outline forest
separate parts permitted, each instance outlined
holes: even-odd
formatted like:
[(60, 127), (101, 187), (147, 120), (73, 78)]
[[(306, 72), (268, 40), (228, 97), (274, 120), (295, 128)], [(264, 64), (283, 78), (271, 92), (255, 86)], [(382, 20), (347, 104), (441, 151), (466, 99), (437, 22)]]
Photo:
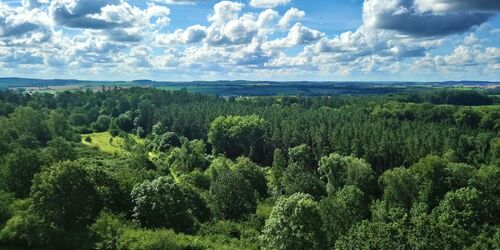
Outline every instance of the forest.
[(500, 249), (500, 109), (494, 96), (470, 90), (439, 90), (427, 92), (375, 95), (231, 97), (137, 87), (116, 88), (107, 90), (65, 91), (55, 93), (29, 93), (12, 90), (0, 90), (0, 249), (129, 249), (134, 250), (181, 249), (190, 250), (213, 249), (280, 249), (286, 250), (326, 249)]

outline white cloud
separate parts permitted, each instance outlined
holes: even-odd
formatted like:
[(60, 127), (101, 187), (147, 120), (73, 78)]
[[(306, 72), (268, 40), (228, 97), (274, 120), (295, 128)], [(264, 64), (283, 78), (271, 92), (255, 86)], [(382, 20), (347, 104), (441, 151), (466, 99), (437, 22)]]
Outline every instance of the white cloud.
[(121, 0), (102, 0), (98, 1), (90, 0), (52, 0), (49, 10), (51, 15), (58, 25), (71, 28), (84, 29), (99, 30), (110, 38), (116, 41), (127, 42), (136, 42), (142, 39), (149, 29), (153, 29), (157, 26), (165, 26), (169, 24), (170, 20), (169, 16), (170, 11), (167, 7), (149, 4), (146, 9), (141, 9)]
[(38, 8), (44, 5), (49, 3), (49, 0), (21, 0), (22, 6), (23, 6), (30, 9), (37, 8)]
[(257, 8), (274, 8), (280, 5), (286, 5), (292, 1), (290, 0), (250, 0), (250, 6)]
[(241, 9), (244, 5), (232, 2), (220, 2), (214, 6), (214, 15), (210, 16), (209, 19), (212, 23), (207, 29), (207, 33), (206, 42), (212, 46), (225, 46), (247, 44), (251, 43), (254, 39), (265, 40), (268, 34), (272, 33), (271, 23), (278, 17), (278, 13), (273, 10), (266, 10), (256, 15), (252, 13), (245, 13), (240, 16)]
[(174, 33), (170, 34), (157, 34), (156, 41), (159, 44), (165, 45), (178, 44), (188, 44), (201, 42), (207, 35), (207, 27), (199, 25), (189, 26), (186, 30), (178, 29)]
[(500, 66), (500, 48), (490, 47), (484, 49), (471, 47), (464, 45), (459, 45), (449, 54), (433, 56), (429, 54), (422, 58), (417, 60), (414, 65), (415, 68), (423, 68), (438, 69), (444, 71), (455, 71), (457, 72), (467, 70), (467, 68), (475, 70), (479, 68), (483, 72), (490, 68), (492, 68)]
[[(191, 78), (201, 76), (238, 78), (243, 77), (278, 77), (272, 74), (301, 77), (364, 76), (379, 72), (394, 75), (404, 72), (408, 74), (425, 72), (436, 73), (448, 76), (454, 73), (462, 77), (462, 72), (478, 72), (482, 75), (498, 75), (500, 67), (500, 51), (495, 42), (499, 33), (495, 23), (488, 23), (475, 30), (475, 26), (485, 24), (498, 10), (498, 1), (434, 0), (365, 0), (363, 7), (363, 23), (357, 29), (337, 34), (325, 34), (322, 26), (317, 26), (308, 18), (307, 27), (300, 22), (305, 16), (306, 12), (292, 7), (282, 14), (272, 8), (292, 2), (287, 0), (277, 1), (248, 1), (251, 7), (267, 8), (261, 11), (245, 7), (244, 1), (222, 1), (214, 4), (213, 9), (207, 16), (208, 23), (203, 25), (194, 23), (184, 27), (170, 27), (171, 18), (177, 18), (165, 4), (195, 4), (196, 0), (156, 0), (146, 3), (145, 7), (134, 6), (131, 1), (119, 0), (22, 0), (21, 5), (0, 2), (0, 67), (0, 73), (53, 71), (87, 75), (106, 76), (121, 71), (147, 79), (149, 74), (173, 75)], [(450, 45), (457, 46), (449, 53), (441, 54), (443, 46), (448, 49)]]
[(160, 4), (179, 4), (177, 5), (195, 4), (195, 3), (203, 1), (204, 0), (153, 0), (153, 2)]
[(265, 46), (271, 49), (281, 48), (292, 47), (299, 45), (305, 45), (317, 41), (322, 38), (325, 34), (317, 30), (309, 29), (311, 28), (306, 27), (299, 23), (296, 23), (290, 30), (287, 37), (268, 42)]
[(296, 8), (290, 8), (283, 16), (279, 21), (279, 23), (278, 23), (281, 29), (287, 29), (290, 23), (294, 21), (297, 21), (301, 19), (305, 16), (305, 12), (300, 10)]
[(464, 42), (465, 45), (473, 45), (478, 43), (479, 41), (479, 40), (475, 34), (473, 33), (471, 33), (465, 37), (463, 42)]
[(4, 3), (0, 3), (0, 40), (7, 44), (18, 45), (32, 45), (36, 43), (40, 43), (48, 40), (52, 34), (53, 30), (53, 24), (50, 18), (46, 13), (39, 9), (33, 9), (26, 5), (21, 7), (13, 8)]
[(244, 4), (228, 1), (222, 1), (214, 5), (214, 14), (209, 17), (209, 21), (214, 22), (212, 23), (219, 24), (226, 23), (232, 20), (237, 19), (239, 14), (244, 6)]

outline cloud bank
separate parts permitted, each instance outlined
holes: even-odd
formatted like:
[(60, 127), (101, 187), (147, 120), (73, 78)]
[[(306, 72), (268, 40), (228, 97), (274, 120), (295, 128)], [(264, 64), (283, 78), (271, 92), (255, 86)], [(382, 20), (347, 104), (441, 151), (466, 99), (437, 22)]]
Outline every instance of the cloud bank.
[(219, 1), (214, 4), (206, 16), (206, 22), (182, 27), (171, 27), (173, 15), (169, 4), (198, 4), (197, 0), (153, 0), (141, 8), (123, 0), (23, 0), (20, 6), (0, 2), (0, 64), (4, 75), (22, 75), (29, 71), (35, 74), (58, 75), (62, 72), (71, 76), (90, 76), (107, 79), (113, 76), (136, 78), (172, 76), (179, 79), (199, 78), (290, 79), (335, 79), (359, 76), (390, 75), (400, 80), (401, 75), (438, 76), (444, 78), (472, 75), (483, 75), (498, 79), (500, 68), (500, 49), (498, 43), (490, 41), (500, 40), (498, 28), (489, 24), (500, 11), (500, 2), (496, 0), (365, 0), (361, 8), (363, 20), (360, 26), (353, 30), (334, 34), (322, 31), (322, 26), (314, 27), (317, 22), (304, 10), (293, 6), (294, 2), (290, 0)]

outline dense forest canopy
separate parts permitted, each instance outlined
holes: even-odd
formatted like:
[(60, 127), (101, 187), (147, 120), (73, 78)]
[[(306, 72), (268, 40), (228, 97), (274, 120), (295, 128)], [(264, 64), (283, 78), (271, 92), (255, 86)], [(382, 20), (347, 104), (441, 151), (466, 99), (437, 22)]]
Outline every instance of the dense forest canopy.
[(496, 99), (474, 91), (447, 90), (424, 93), (374, 96), (292, 97), (224, 97), (144, 88), (116, 89), (106, 91), (67, 91), (54, 94), (37, 93), (31, 94), (9, 90), (0, 91), (0, 246), (56, 249), (464, 249), (499, 249), (500, 244), (500, 109), (474, 105), (492, 105)]

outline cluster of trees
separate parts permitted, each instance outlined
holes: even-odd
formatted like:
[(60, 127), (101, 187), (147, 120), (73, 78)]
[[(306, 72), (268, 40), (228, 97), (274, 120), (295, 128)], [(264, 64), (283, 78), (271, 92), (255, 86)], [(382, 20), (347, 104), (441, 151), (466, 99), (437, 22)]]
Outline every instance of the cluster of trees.
[[(38, 93), (31, 95), (10, 91), (0, 91), (0, 245), (61, 249), (406, 249), (494, 249), (500, 247), (500, 111), (496, 109), (474, 109), (456, 106), (412, 103), (401, 101), (401, 96), (345, 97), (281, 97), (225, 98), (188, 93), (134, 88), (95, 92), (63, 92), (55, 95)], [(108, 154), (82, 144), (82, 134), (108, 131), (112, 136), (124, 138), (122, 154)], [(132, 135), (144, 138), (138, 141), (131, 139)]]

